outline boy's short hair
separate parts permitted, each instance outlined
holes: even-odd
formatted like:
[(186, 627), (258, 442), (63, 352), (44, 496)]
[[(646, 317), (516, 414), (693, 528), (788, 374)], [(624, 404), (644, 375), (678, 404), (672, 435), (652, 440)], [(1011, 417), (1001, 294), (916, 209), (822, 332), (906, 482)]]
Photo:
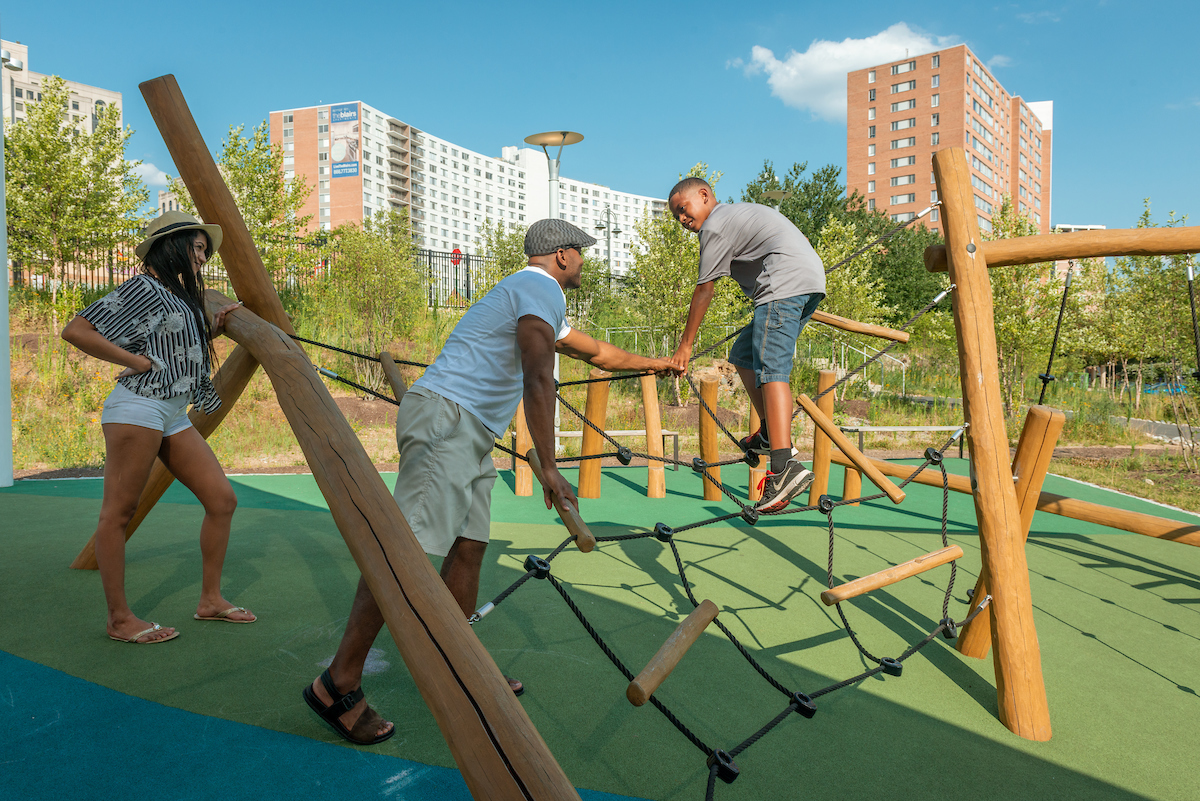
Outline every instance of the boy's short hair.
[(707, 189), (711, 193), (712, 189), (709, 183), (703, 179), (698, 177), (690, 176), (682, 179), (672, 188), (668, 194), (668, 201), (677, 194), (688, 191), (703, 188)]

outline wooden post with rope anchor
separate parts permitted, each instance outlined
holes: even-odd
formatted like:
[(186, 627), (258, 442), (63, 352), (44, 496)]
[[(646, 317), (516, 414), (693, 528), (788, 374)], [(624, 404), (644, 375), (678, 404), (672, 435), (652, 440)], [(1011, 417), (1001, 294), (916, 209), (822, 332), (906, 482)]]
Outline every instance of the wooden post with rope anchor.
[[(1012, 473), (1016, 480), (1016, 494), (1019, 507), (1023, 542), (1027, 540), (1052, 455), (1065, 421), (1063, 412), (1044, 406), (1033, 406), (1028, 411), (1012, 463)], [(987, 655), (991, 642), (990, 616), (979, 615), (961, 629), (956, 644), (956, 649), (967, 656), (982, 658)], [(988, 567), (984, 562), (977, 579), (973, 598), (982, 598), (990, 593), (990, 573)]]
[[(602, 431), (607, 429), (607, 408), (610, 386), (608, 381), (597, 381), (587, 384), (585, 412), (586, 419)], [(588, 459), (580, 462), (579, 475), (578, 497), (594, 499), (601, 497), (601, 465), (599, 459)], [(583, 424), (581, 456), (597, 456), (604, 451), (606, 444), (605, 438), (590, 426)], [(589, 372), (589, 379), (609, 378), (612, 374), (595, 368)]]
[(1041, 741), (1050, 739), (1051, 727), (1029, 585), (1028, 566), (1023, 545), (1020, 514), (1012, 478), (998, 372), (992, 292), (981, 242), (965, 150), (954, 146), (934, 153), (933, 164), (945, 233), (950, 280), (957, 287), (952, 296), (964, 410), (976, 484), (974, 495), (983, 560), (991, 574), (993, 602), (988, 607), (992, 622), (992, 639), (1000, 721), (1022, 738)]
[[(819, 426), (814, 425), (812, 468), (814, 479), (810, 488), (808, 505), (816, 505), (819, 497), (828, 493), (831, 462), (831, 440)], [(829, 370), (819, 371), (818, 388), (819, 400), (816, 405), (828, 417), (832, 417), (834, 410), (834, 393), (830, 391), (837, 379), (837, 371)]]
[[(769, 454), (765, 458), (760, 454), (758, 465), (749, 467), (749, 478), (748, 499), (755, 502), (762, 498), (762, 483), (768, 471), (769, 463)], [(749, 417), (748, 435), (753, 436), (762, 425), (762, 420), (753, 403), (749, 403)]]
[[(526, 454), (532, 446), (532, 440), (522, 398), (518, 405), (515, 417), (515, 450), (517, 454)], [(515, 495), (524, 497), (532, 495), (533, 487), (533, 476), (530, 465), (525, 461), (517, 458), (515, 474)]]
[[(639, 378), (642, 395), (646, 437), (646, 453), (651, 456), (664, 457), (661, 411), (659, 401), (657, 379), (656, 375), (644, 375)], [(647, 498), (665, 498), (665, 470), (663, 461), (648, 459)]]

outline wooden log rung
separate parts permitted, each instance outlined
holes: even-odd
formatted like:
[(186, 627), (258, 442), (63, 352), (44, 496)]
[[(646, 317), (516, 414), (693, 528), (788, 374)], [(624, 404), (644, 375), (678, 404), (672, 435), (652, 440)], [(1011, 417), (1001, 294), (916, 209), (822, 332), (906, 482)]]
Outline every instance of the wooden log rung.
[[(596, 539), (573, 506), (559, 498), (557, 494), (552, 494), (553, 503), (568, 530), (576, 539), (576, 544), (581, 552), (587, 553), (593, 550), (596, 544)], [(535, 448), (531, 448), (525, 453), (529, 465), (540, 484), (545, 485), (540, 460)]]
[(804, 411), (853, 464), (897, 505), (905, 499), (905, 492), (891, 482), (845, 435), (835, 423), (805, 394), (797, 396), (797, 401)]
[(821, 599), (828, 607), (841, 602), (890, 585), (953, 561), (963, 557), (963, 551), (959, 545), (951, 545), (900, 564), (831, 588), (821, 593)]
[(718, 614), (717, 606), (706, 599), (683, 620), (650, 661), (628, 686), (626, 695), (631, 704), (638, 706), (644, 705), (677, 665), (689, 649)]

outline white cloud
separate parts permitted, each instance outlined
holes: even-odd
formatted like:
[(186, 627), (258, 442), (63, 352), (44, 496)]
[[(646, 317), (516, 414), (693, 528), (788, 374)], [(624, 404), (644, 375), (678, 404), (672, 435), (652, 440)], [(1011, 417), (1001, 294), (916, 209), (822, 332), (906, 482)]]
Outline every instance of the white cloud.
[(165, 172), (152, 163), (144, 162), (134, 167), (134, 172), (150, 187), (166, 187), (168, 177)]
[(754, 46), (746, 74), (766, 73), (773, 94), (789, 106), (812, 111), (815, 115), (830, 121), (844, 121), (846, 113), (846, 74), (851, 71), (948, 47), (959, 43), (959, 38), (932, 36), (912, 30), (903, 21), (865, 39), (845, 39), (840, 42), (814, 40), (802, 54), (791, 49), (781, 61), (769, 48)]
[(998, 67), (1008, 67), (1013, 63), (1011, 58), (1001, 54), (997, 54), (987, 61), (986, 64), (990, 70)]

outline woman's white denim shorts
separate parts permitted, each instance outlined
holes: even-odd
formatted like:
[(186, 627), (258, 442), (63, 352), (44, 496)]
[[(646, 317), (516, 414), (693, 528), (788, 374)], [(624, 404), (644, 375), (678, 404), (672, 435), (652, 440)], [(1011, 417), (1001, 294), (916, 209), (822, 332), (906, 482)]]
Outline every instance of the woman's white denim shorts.
[(104, 403), (101, 421), (102, 425), (112, 423), (134, 425), (161, 431), (165, 437), (181, 432), (192, 425), (187, 413), (190, 393), (179, 395), (165, 400), (144, 397), (129, 390), (118, 382)]

